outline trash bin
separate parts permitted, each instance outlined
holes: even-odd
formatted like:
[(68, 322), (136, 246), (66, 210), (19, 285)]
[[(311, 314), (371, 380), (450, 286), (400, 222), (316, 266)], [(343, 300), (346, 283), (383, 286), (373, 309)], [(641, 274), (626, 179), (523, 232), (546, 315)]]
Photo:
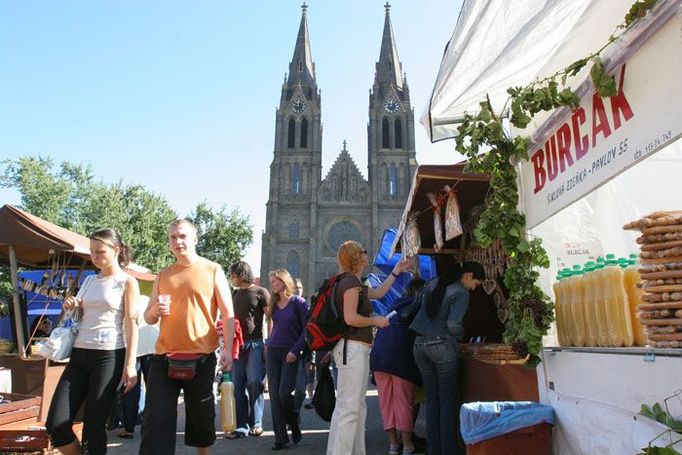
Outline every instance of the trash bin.
[(541, 455), (551, 454), (551, 435), (554, 422), (554, 413), (551, 407), (533, 402), (475, 402), (463, 404), (460, 411), (460, 425), (462, 437), (467, 446), (467, 455), (504, 455), (508, 454)]

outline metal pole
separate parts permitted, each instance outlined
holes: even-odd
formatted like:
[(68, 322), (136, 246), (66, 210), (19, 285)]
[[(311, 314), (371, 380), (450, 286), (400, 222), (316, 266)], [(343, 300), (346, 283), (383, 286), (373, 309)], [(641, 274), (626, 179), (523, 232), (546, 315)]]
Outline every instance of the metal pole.
[(16, 334), (16, 342), (18, 354), (21, 359), (27, 359), (26, 355), (25, 336), (23, 328), (23, 319), (20, 304), (16, 253), (14, 245), (9, 245), (9, 251), (10, 267), (12, 288), (13, 306), (13, 310), (15, 322)]

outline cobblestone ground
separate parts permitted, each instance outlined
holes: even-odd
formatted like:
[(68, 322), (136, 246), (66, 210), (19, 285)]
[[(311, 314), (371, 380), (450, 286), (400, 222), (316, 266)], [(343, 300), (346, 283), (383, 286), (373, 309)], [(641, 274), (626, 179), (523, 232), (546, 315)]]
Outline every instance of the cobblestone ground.
[[(266, 400), (264, 416), (264, 432), (262, 436), (256, 438), (252, 437), (233, 440), (226, 440), (222, 432), (218, 433), (218, 439), (212, 450), (214, 454), (233, 453), (249, 453), (272, 453), (269, 448), (274, 444), (269, 398), (266, 393)], [(301, 442), (296, 445), (290, 443), (285, 452), (293, 452), (303, 455), (317, 455), (325, 453), (328, 434), (329, 424), (318, 417), (314, 410), (301, 409), (302, 422), (301, 426), (303, 435)], [(388, 440), (383, 430), (376, 389), (372, 387), (367, 394), (368, 413), (366, 423), (366, 442), (367, 454), (386, 454), (388, 450)], [(140, 434), (138, 425), (136, 429), (135, 438), (131, 440), (122, 439), (117, 437), (118, 429), (108, 433), (108, 454), (117, 455), (124, 455), (134, 454), (138, 452)], [(178, 431), (176, 435), (176, 455), (194, 455), (197, 451), (184, 445), (184, 405), (181, 401), (178, 407)], [(425, 436), (425, 422), (423, 409), (419, 416), (416, 431), (421, 436)], [(216, 406), (216, 414), (219, 415), (219, 410)]]

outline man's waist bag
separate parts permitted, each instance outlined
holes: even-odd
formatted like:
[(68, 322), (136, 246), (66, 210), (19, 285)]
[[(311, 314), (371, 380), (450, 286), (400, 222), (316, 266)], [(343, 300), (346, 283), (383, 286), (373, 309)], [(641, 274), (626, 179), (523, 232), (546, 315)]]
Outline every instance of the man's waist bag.
[(196, 374), (196, 370), (199, 363), (208, 355), (204, 354), (182, 353), (168, 353), (166, 356), (168, 363), (168, 369), (167, 374), (170, 379), (187, 381), (193, 379)]
[(306, 327), (306, 342), (312, 351), (330, 351), (348, 330), (348, 326), (345, 322), (339, 306), (335, 300), (335, 293), (338, 282), (343, 278), (349, 274), (343, 273), (333, 276), (325, 281), (313, 298)]

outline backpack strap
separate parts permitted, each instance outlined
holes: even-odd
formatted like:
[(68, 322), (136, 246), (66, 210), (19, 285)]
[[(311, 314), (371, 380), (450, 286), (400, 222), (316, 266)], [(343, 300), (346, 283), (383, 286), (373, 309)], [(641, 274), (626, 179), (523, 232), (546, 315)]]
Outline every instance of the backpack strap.
[(344, 337), (343, 339), (344, 343), (343, 352), (343, 365), (346, 365), (347, 363), (347, 338)]

